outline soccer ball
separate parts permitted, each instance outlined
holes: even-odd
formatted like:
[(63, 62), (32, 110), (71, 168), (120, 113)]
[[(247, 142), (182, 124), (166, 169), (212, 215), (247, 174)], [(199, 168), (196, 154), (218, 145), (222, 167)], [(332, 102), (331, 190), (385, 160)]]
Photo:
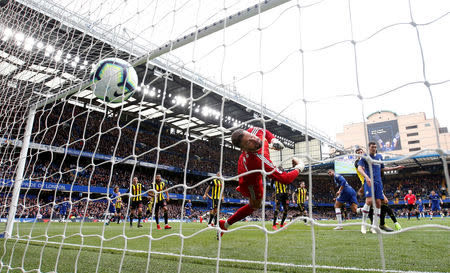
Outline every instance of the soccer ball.
[(93, 69), (90, 77), (95, 96), (107, 102), (115, 103), (119, 103), (124, 101), (131, 97), (138, 85), (138, 77), (136, 71), (131, 65), (131, 64), (121, 59), (115, 58), (108, 58), (100, 61)]

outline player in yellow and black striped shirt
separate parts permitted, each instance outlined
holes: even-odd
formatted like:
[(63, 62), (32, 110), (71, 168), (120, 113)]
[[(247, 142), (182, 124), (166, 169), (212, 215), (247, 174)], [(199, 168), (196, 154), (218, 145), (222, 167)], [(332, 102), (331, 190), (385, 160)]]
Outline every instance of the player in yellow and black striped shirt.
[[(362, 184), (361, 188), (357, 192), (359, 196), (363, 197), (364, 195), (364, 177), (358, 170), (359, 157), (355, 162), (356, 173), (358, 177)], [(362, 155), (364, 152), (362, 148), (358, 148), (354, 151), (358, 154)]]
[(159, 209), (162, 208), (164, 215), (165, 227), (163, 228), (167, 229), (171, 229), (171, 226), (168, 225), (168, 214), (167, 203), (170, 199), (168, 192), (163, 192), (166, 188), (166, 182), (162, 179), (160, 174), (156, 174), (154, 186), (154, 190), (156, 191), (155, 196), (155, 203), (156, 201), (155, 211), (154, 216), (155, 214), (155, 220), (157, 224), (157, 229), (161, 229), (160, 225), (159, 224)]
[[(129, 191), (128, 189), (128, 193), (132, 194), (130, 196), (131, 201), (130, 204), (130, 227), (132, 227), (132, 225), (134, 217), (138, 217), (138, 228), (142, 227), (141, 222), (143, 211), (142, 212), (143, 200), (143, 195), (147, 190), (145, 186), (139, 182), (137, 177), (134, 177), (131, 185)], [(136, 212), (137, 209), (137, 214)]]
[(154, 192), (149, 192), (148, 195), (148, 200), (146, 212), (146, 216), (147, 218), (151, 218), (153, 213), (154, 203)]
[[(203, 197), (205, 200), (208, 196), (212, 201), (212, 208), (210, 211), (210, 218), (208, 224), (209, 226), (214, 219), (214, 225), (217, 225), (217, 211), (220, 199), (221, 199), (223, 202), (224, 198), (222, 194), (223, 181), (219, 178), (215, 178), (210, 181), (208, 186)], [(217, 173), (217, 177), (220, 177), (220, 173)], [(211, 194), (209, 194), (210, 189), (211, 190)]]
[(289, 205), (288, 207), (289, 199), (288, 195), (289, 191), (288, 186), (277, 181), (273, 181), (275, 182), (272, 182), (275, 190), (274, 195), (275, 193), (275, 207), (273, 223), (273, 229), (277, 231), (277, 217), (280, 210), (281, 206), (283, 207), (283, 212), (282, 219), (279, 227), (283, 227), (287, 216)]
[[(306, 215), (305, 203), (309, 198), (307, 193), (307, 189), (304, 181), (301, 181), (299, 186), (292, 195), (292, 199), (294, 203), (296, 203), (298, 207), (299, 213), (294, 215), (294, 217), (296, 217)], [(306, 219), (304, 221), (306, 224)]]
[(114, 193), (115, 193), (117, 197), (116, 196), (115, 209), (115, 218), (117, 223), (119, 225), (122, 214), (121, 212), (123, 204), (122, 203), (122, 197), (120, 196), (119, 187), (116, 186), (114, 189)]

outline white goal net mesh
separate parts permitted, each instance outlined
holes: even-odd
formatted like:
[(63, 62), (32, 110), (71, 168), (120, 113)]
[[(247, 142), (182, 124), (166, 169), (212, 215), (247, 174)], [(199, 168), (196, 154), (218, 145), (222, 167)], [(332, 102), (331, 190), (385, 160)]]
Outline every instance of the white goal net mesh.
[[(384, 191), (399, 218), (404, 214), (403, 193), (409, 189), (424, 200), (426, 211), (431, 190), (442, 199), (440, 212), (445, 216), (449, 183), (448, 167), (450, 138), (446, 126), (449, 122), (450, 40), (445, 37), (450, 26), (450, 4), (446, 1), (232, 1), (122, 1), (10, 0), (0, 2), (0, 217), (4, 230), (0, 262), (2, 272), (208, 272), (313, 271), (325, 272), (342, 271), (405, 272), (411, 269), (407, 262), (421, 256), (413, 251), (398, 252), (397, 240), (409, 240), (408, 234), (414, 234), (422, 249), (436, 252), (434, 260), (415, 266), (418, 272), (448, 270), (449, 222), (408, 224), (402, 230), (390, 233), (373, 226), (378, 234), (368, 238), (360, 237), (361, 216), (343, 223), (345, 235), (333, 233), (335, 212), (333, 207), (337, 189), (333, 189), (327, 171), (355, 159), (355, 145), (367, 150), (369, 141), (376, 141), (387, 167), (404, 166), (403, 170), (386, 173)], [(304, 214), (298, 214), (299, 204), (290, 204), (285, 227), (272, 229), (277, 189), (270, 173), (262, 169), (264, 190), (261, 208), (225, 232), (221, 239), (216, 241), (217, 219), (227, 219), (249, 201), (235, 190), (244, 174), (238, 174), (239, 150), (232, 145), (231, 133), (238, 128), (259, 127), (271, 132), (285, 147), (281, 152), (271, 150), (271, 161), (287, 170), (292, 168), (291, 160), (295, 155), (306, 164), (305, 170), (288, 188), (288, 200), (298, 203), (296, 187), (304, 180), (308, 191)], [(98, 62), (107, 58), (117, 58), (132, 63), (140, 81), (132, 97), (122, 103), (106, 103), (94, 96), (91, 71)], [(135, 177), (144, 187), (141, 195), (129, 194)], [(212, 217), (209, 211), (217, 200), (219, 213), (211, 226), (204, 224)], [(356, 175), (343, 172), (356, 191), (361, 185)], [(142, 202), (143, 211), (129, 220), (136, 201)], [(166, 209), (156, 210), (160, 196), (166, 197)], [(224, 181), (218, 192), (207, 192), (217, 181)], [(161, 175), (165, 188), (158, 188), (155, 181)], [(116, 187), (120, 193), (121, 203), (112, 194)], [(431, 236), (436, 243), (425, 244)], [(348, 255), (339, 255), (341, 246)], [(380, 164), (365, 156), (369, 163)]]

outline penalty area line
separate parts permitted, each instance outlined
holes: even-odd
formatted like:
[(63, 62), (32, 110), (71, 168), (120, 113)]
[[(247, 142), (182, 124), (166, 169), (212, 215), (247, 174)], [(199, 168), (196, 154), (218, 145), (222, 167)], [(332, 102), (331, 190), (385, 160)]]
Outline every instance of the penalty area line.
[[(315, 268), (336, 270), (343, 271), (359, 271), (378, 272), (401, 273), (438, 273), (438, 271), (408, 271), (388, 269), (384, 270), (383, 269), (365, 268), (349, 267), (345, 267), (322, 265), (315, 265)], [(142, 253), (148, 254), (148, 251), (140, 250), (121, 249), (117, 248), (109, 247), (103, 247), (88, 245), (83, 245), (77, 244), (46, 241), (37, 240), (17, 239), (18, 241), (31, 242), (46, 244), (64, 245), (69, 246), (83, 248), (89, 248), (107, 250), (112, 250), (120, 252), (127, 251), (127, 252)], [(204, 260), (217, 261), (217, 257), (208, 257), (188, 255), (182, 254), (170, 253), (162, 252), (152, 251), (149, 253), (158, 255), (165, 256), (179, 257)], [(309, 264), (295, 264), (291, 263), (269, 262), (269, 260), (266, 264), (268, 265), (290, 267), (301, 268), (313, 268), (313, 265)], [(227, 262), (240, 263), (253, 264), (264, 265), (266, 263), (264, 261), (245, 260), (224, 258), (218, 259), (222, 262)], [(13, 238), (8, 240), (14, 240)]]

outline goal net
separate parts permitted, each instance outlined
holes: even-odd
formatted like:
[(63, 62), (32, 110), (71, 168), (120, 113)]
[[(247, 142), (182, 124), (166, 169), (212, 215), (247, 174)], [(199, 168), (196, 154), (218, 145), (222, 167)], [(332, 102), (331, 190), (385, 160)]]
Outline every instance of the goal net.
[[(131, 1), (0, 0), (0, 114), (0, 217), (4, 231), (1, 241), (0, 261), (1, 271), (26, 272), (263, 272), (272, 271), (333, 272), (337, 271), (408, 272), (414, 262), (416, 272), (447, 271), (449, 237), (448, 206), (450, 136), (448, 132), (449, 40), (444, 38), (450, 23), (448, 2), (410, 1), (292, 1), (282, 0), (248, 1)], [(403, 228), (388, 233), (378, 225), (362, 224), (361, 216), (347, 207), (348, 217), (343, 224), (334, 221), (340, 191), (328, 173), (329, 168), (341, 174), (356, 191), (361, 187), (354, 165), (357, 147), (363, 148), (370, 178), (376, 180), (376, 167), (383, 163), (389, 171), (383, 172), (384, 194)], [(263, 168), (238, 174), (239, 149), (232, 144), (231, 133), (237, 129), (249, 130), (262, 127), (265, 136), (272, 133), (285, 147), (281, 150), (270, 149), (270, 160), (281, 170), (293, 170), (292, 159), (298, 157), (307, 166), (286, 189), (287, 205), (279, 206), (279, 189), (271, 171)], [(139, 76), (132, 97), (118, 103), (108, 103), (94, 94), (97, 63), (108, 58), (116, 58), (130, 63)], [(226, 220), (249, 201), (235, 189), (248, 173), (262, 173), (262, 207), (226, 231), (221, 229), (218, 220)], [(370, 157), (369, 142), (375, 142), (383, 161)], [(418, 197), (412, 208), (403, 199), (409, 189)], [(360, 227), (372, 228), (375, 234), (361, 235)], [(301, 182), (305, 182), (307, 194), (300, 198)], [(358, 207), (362, 207), (366, 200), (359, 196)], [(282, 217), (281, 227), (272, 219)], [(216, 232), (226, 232), (216, 240)], [(370, 187), (372, 196), (377, 189)]]

